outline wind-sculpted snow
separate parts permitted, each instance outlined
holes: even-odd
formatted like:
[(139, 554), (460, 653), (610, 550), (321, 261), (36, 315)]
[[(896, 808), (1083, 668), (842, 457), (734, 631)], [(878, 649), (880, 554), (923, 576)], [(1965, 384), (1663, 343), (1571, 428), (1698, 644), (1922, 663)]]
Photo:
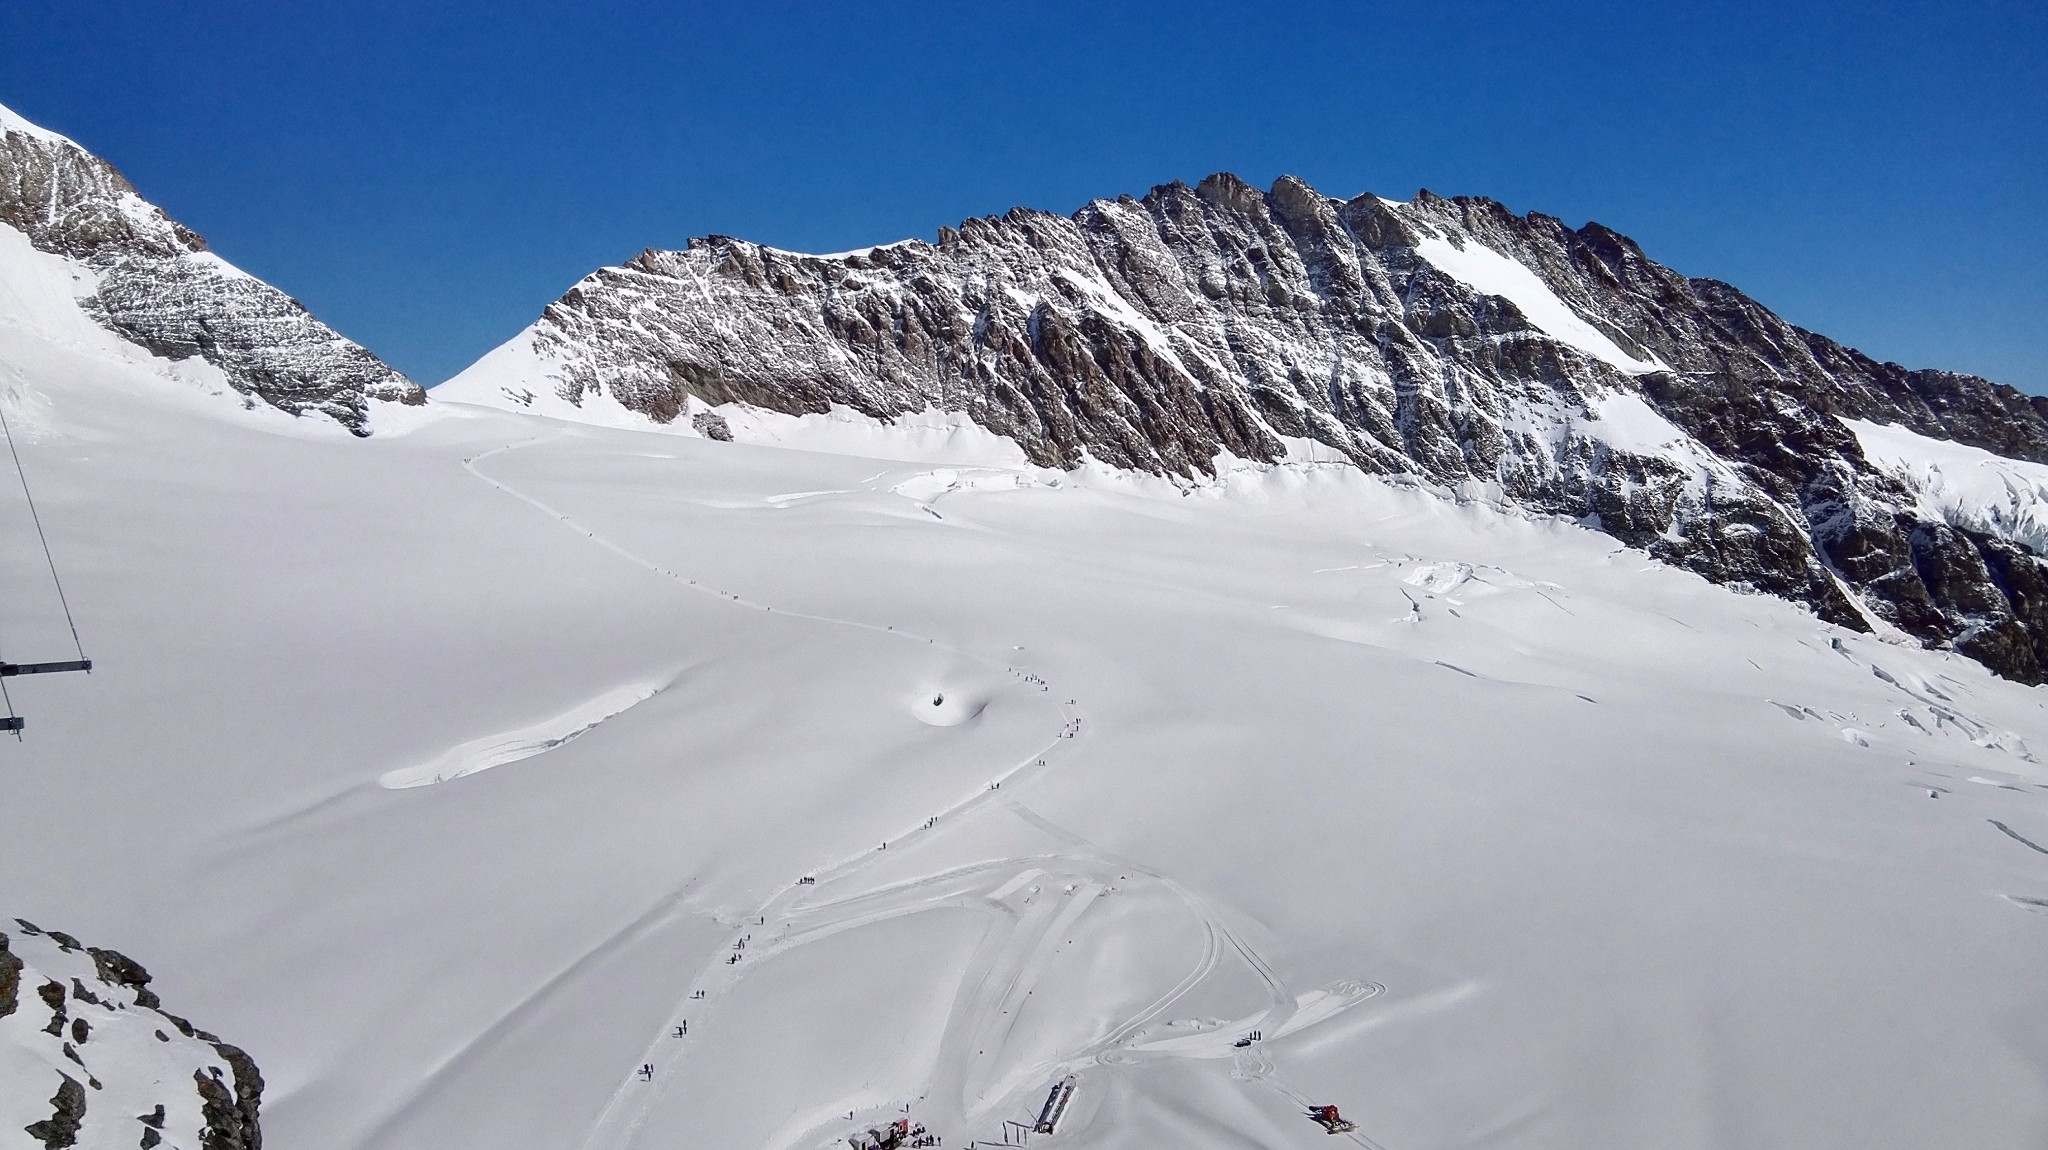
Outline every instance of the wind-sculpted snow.
[(659, 681), (629, 684), (603, 693), (554, 716), (519, 729), (487, 735), (459, 744), (436, 758), (414, 766), (392, 770), (379, 777), (379, 786), (394, 790), (439, 784), (533, 757), (562, 746), (660, 692), (665, 685)]
[(1481, 199), (1333, 200), (1289, 176), (1264, 193), (1225, 173), (1085, 206), (1070, 218), (1022, 209), (940, 230), (936, 244), (913, 240), (832, 256), (807, 256), (717, 236), (596, 271), (547, 308), (538, 322), (436, 394), (598, 422), (734, 434), (729, 420), (746, 408), (793, 414), (854, 410), (878, 422), (956, 412), (1013, 441), (1039, 466), (1072, 468), (1088, 461), (1191, 479), (1212, 473), (1220, 457), (1269, 462), (1310, 454), (1591, 523), (1631, 545), (1723, 584), (1789, 597), (1850, 628), (1898, 627), (1930, 646), (1952, 646), (2023, 682), (2040, 682), (2048, 652), (2048, 584), (2031, 541), (1930, 520), (1888, 474), (1871, 466), (1838, 416), (1881, 421), (2021, 459), (2048, 460), (2044, 402), (1978, 378), (1885, 365), (1787, 323), (1724, 283), (1687, 278), (1649, 260), (1633, 242), (1595, 223), (1578, 229)]
[(131, 184), (110, 165), (61, 136), (39, 129), (0, 107), (0, 223), (23, 233), (38, 250), (76, 261), (91, 286), (79, 303), (101, 325), (156, 355), (175, 360), (199, 357), (218, 368), (241, 395), (294, 414), (321, 412), (359, 435), (370, 434), (374, 403), (423, 404), (425, 393), (414, 383), (315, 319), (299, 302), (206, 251), (205, 240), (141, 198)]

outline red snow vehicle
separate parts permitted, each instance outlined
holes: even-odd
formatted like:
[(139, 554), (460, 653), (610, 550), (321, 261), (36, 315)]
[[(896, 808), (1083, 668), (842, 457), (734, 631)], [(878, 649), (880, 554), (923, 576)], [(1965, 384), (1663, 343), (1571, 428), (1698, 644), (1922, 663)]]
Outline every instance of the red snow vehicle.
[(1333, 1135), (1352, 1131), (1356, 1129), (1355, 1124), (1342, 1118), (1336, 1105), (1323, 1105), (1312, 1108), (1308, 1114), (1311, 1119), (1324, 1127), (1326, 1132)]

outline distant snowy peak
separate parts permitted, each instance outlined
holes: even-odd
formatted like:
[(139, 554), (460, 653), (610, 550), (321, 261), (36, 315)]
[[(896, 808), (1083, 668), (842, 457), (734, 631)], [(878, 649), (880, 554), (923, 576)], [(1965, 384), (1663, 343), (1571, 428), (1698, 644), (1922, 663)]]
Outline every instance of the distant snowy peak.
[(1034, 464), (1069, 468), (1087, 461), (1189, 477), (1209, 474), (1218, 458), (1278, 462), (1311, 454), (1576, 518), (1719, 583), (1788, 597), (1849, 628), (1893, 625), (1932, 645), (1954, 646), (2012, 677), (2038, 683), (2048, 662), (2048, 579), (2034, 579), (2036, 537), (1978, 530), (1989, 518), (1934, 519), (1891, 471), (1875, 466), (1842, 418), (1890, 425), (2017, 459), (2048, 462), (2048, 403), (1974, 377), (1887, 365), (1787, 323), (1727, 284), (1685, 277), (1648, 259), (1633, 241), (1596, 223), (1579, 228), (1483, 199), (1330, 197), (1289, 176), (1262, 192), (1228, 173), (1086, 205), (1069, 217), (1021, 208), (914, 239), (826, 257), (790, 253), (723, 236), (692, 241), (686, 251), (652, 251), (584, 278), (517, 338), (438, 390), (437, 396), (588, 420), (724, 436), (739, 412), (854, 413), (877, 424), (958, 416), (1015, 442)]
[(218, 368), (238, 393), (293, 414), (324, 413), (360, 436), (371, 433), (376, 403), (423, 404), (426, 395), (417, 385), (313, 318), (300, 303), (206, 251), (205, 240), (144, 200), (120, 172), (65, 137), (38, 127), (0, 106), (0, 223), (22, 234), (37, 251), (78, 264), (92, 288), (78, 303), (100, 325), (153, 354), (175, 360), (199, 357)]

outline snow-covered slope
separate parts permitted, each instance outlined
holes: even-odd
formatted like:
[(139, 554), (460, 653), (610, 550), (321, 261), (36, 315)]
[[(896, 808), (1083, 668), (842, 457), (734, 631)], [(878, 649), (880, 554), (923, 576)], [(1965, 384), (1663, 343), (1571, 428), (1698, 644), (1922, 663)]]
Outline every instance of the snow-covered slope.
[(165, 1147), (169, 1150), (260, 1150), (261, 1073), (244, 1052), (167, 1011), (149, 986), (152, 977), (141, 965), (119, 952), (85, 945), (69, 935), (17, 919), (0, 932), (0, 1102), (0, 1145), (60, 1150), (66, 1147)]
[[(453, 391), (495, 404), (364, 405), (409, 432), (363, 440), (264, 403), (226, 420), (214, 391), (247, 394), (232, 357), (161, 358), (104, 321), (102, 268), (15, 225), (0, 229), (0, 389), (95, 673), (8, 680), (28, 738), (1, 746), (0, 907), (147, 955), (156, 988), (262, 1065), (271, 1144), (316, 1150), (494, 1147), (826, 1150), (902, 1116), (956, 1147), (1012, 1140), (1071, 1081), (1054, 1148), (1332, 1146), (1308, 1108), (1337, 1104), (1369, 1147), (2026, 1147), (2047, 1144), (2048, 715), (2036, 691), (1911, 637), (1950, 642), (2021, 677), (2048, 593), (2030, 554), (2036, 423), (1983, 381), (1895, 372), (1790, 327), (1722, 286), (1671, 276), (1614, 235), (1455, 201), (1333, 203), (1289, 182), (1264, 195), (1222, 179), (1060, 219), (1027, 213), (829, 260), (717, 241), (598, 274)], [(206, 1136), (241, 1067), (196, 1030), (175, 1068), (126, 1052), (141, 993), (119, 977), (75, 1062), (49, 1049), (38, 997), (1, 1021), (0, 1146), (37, 1150), (66, 1097), (46, 1071), (82, 1065), (120, 1105), (88, 1103), (79, 1146), (133, 1146), (161, 1078), (167, 1145)], [(73, 641), (38, 548), (0, 548), (0, 659), (63, 657)], [(69, 200), (61, 235), (179, 238), (109, 184)], [(59, 939), (9, 935), (35, 977), (86, 977)], [(191, 247), (131, 266), (138, 291), (183, 282)], [(0, 538), (32, 538), (26, 508), (0, 496)], [(295, 345), (248, 327), (250, 357)]]
[(2020, 544), (2035, 555), (2048, 554), (2048, 464), (2006, 458), (1978, 448), (1927, 436), (1904, 428), (1859, 420), (1848, 420), (1866, 457), (1917, 497), (1915, 509), (1924, 518)]
[(1225, 174), (1086, 206), (1069, 218), (1021, 209), (867, 251), (808, 257), (718, 236), (593, 272), (513, 340), (436, 391), (447, 398), (604, 424), (747, 438), (754, 412), (859, 414), (878, 424), (956, 416), (1009, 439), (1034, 463), (1071, 469), (1089, 460), (1187, 479), (1212, 473), (1219, 460), (1325, 459), (1584, 520), (1633, 547), (1732, 587), (1783, 595), (1846, 627), (1900, 630), (1929, 645), (1957, 649), (2022, 682), (2042, 682), (2048, 659), (2048, 579), (2037, 550), (1957, 521), (1935, 519), (1862, 453), (1841, 417), (1883, 422), (2025, 460), (2048, 463), (2048, 404), (1980, 379), (1882, 364), (1785, 322), (1723, 283), (1687, 278), (1648, 260), (1632, 241), (1594, 223), (1578, 229), (1485, 200), (1328, 198), (1290, 176), (1263, 193)]
[[(823, 1150), (904, 1113), (956, 1148), (1035, 1119), (1053, 1083), (1076, 1083), (1052, 1147), (1331, 1146), (1304, 1107), (1335, 1103), (1370, 1145), (2033, 1147), (2048, 1139), (2048, 994), (2038, 974), (2048, 917), (2048, 728), (2037, 693), (1955, 655), (1840, 629), (1781, 599), (1732, 593), (1571, 522), (1309, 459), (1178, 481), (1095, 463), (1046, 469), (982, 430), (939, 423), (872, 434), (867, 416), (750, 412), (731, 443), (434, 403), (406, 436), (299, 435), (304, 421), (224, 419), (127, 343), (42, 333), (4, 293), (0, 380), (95, 673), (9, 681), (28, 739), (1, 747), (0, 906), (144, 954), (164, 997), (244, 1047), (263, 1070), (269, 1142), (304, 1150), (667, 1146)], [(70, 644), (38, 552), (0, 549), (0, 658), (40, 657)], [(1648, 444), (1667, 435), (1649, 413), (1615, 402), (1599, 420)], [(27, 539), (25, 511), (0, 498), (0, 532)]]
[(209, 366), (220, 391), (231, 391), (248, 406), (264, 404), (294, 415), (313, 413), (331, 418), (358, 435), (369, 435), (386, 407), (424, 403), (422, 389), (316, 319), (296, 301), (207, 251), (204, 240), (144, 200), (118, 171), (65, 137), (42, 129), (0, 106), (0, 276), (15, 282), (28, 275), (70, 284), (69, 295), (39, 294), (30, 303), (47, 325), (51, 311), (78, 310), (104, 329), (168, 362), (187, 362)]
[(1625, 351), (1563, 301), (1532, 271), (1474, 238), (1445, 239), (1423, 222), (1414, 249), (1430, 264), (1481, 295), (1507, 300), (1533, 325), (1551, 338), (1631, 376), (1670, 369), (1653, 357), (1645, 358)]

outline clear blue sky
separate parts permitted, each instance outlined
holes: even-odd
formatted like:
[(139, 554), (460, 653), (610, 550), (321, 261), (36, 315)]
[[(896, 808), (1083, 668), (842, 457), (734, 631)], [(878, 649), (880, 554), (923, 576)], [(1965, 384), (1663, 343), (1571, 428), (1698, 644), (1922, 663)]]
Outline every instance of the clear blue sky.
[(317, 314), (425, 383), (436, 383), (514, 333), (592, 267), (718, 232), (793, 249), (831, 251), (914, 235), (1018, 204), (1069, 212), (1088, 200), (1226, 168), (1262, 185), (1291, 171), (1330, 194), (1474, 194), (1626, 232), (1679, 271), (1730, 280), (1793, 321), (1905, 364), (1962, 369), (2048, 393), (2048, 4), (2015, 2), (1354, 4), (866, 3), (365, 0), (350, 4), (102, 1), (0, 5), (0, 102), (104, 155), (227, 258), (303, 299)]

